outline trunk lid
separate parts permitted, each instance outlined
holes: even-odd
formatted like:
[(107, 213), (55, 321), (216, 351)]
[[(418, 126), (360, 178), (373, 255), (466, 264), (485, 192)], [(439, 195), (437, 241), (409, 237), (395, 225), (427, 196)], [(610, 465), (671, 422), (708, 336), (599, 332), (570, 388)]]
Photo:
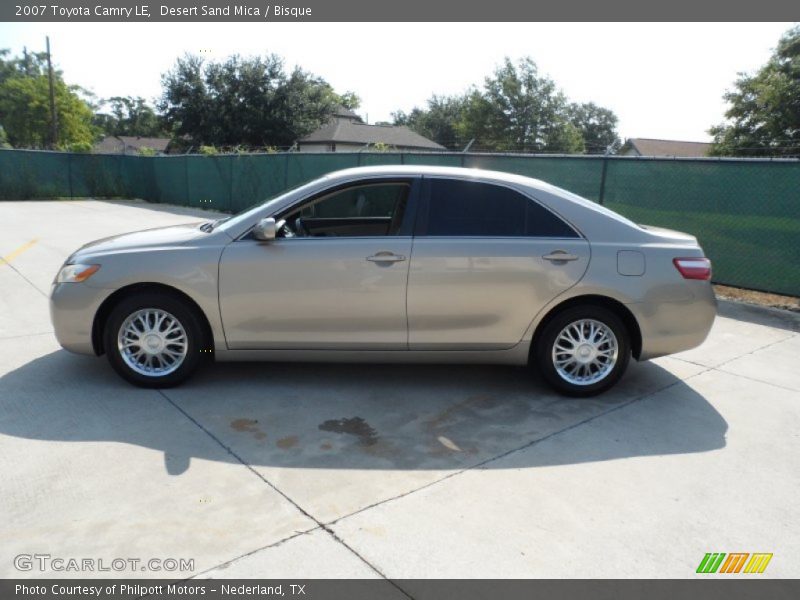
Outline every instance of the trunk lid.
[(668, 243), (675, 243), (685, 245), (692, 245), (699, 246), (698, 242), (696, 237), (687, 233), (660, 227), (649, 225), (644, 225), (640, 224), (639, 226), (650, 234), (662, 241)]

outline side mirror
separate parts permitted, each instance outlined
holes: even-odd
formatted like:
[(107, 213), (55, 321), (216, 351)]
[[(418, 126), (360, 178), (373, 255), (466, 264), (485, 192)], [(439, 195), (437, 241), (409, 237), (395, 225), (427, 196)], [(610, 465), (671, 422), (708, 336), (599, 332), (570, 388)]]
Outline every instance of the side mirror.
[(262, 241), (270, 241), (275, 239), (277, 230), (275, 218), (263, 218), (257, 223), (253, 229), (253, 234), (256, 239)]

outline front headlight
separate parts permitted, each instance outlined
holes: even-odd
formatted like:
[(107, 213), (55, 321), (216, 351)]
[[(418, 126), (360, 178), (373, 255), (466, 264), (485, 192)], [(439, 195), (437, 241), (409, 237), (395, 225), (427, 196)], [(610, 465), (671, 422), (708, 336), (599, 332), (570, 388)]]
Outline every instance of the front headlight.
[(68, 265), (64, 265), (58, 274), (56, 280), (57, 283), (73, 282), (82, 282), (86, 280), (99, 270), (100, 265), (80, 264), (70, 264)]

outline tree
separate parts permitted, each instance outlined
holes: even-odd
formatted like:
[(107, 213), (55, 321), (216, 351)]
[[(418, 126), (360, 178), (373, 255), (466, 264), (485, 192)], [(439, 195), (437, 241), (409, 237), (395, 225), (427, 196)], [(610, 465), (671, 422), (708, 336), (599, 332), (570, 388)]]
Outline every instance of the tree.
[(351, 110), (355, 110), (359, 108), (361, 101), (359, 97), (356, 93), (351, 91), (347, 91), (339, 96), (340, 104), (344, 107)]
[(607, 149), (616, 147), (621, 141), (616, 131), (618, 120), (617, 116), (610, 110), (591, 102), (579, 104), (575, 103), (569, 105), (567, 112), (568, 120), (577, 130), (583, 139), (587, 154), (604, 154)]
[(433, 95), (427, 102), (427, 109), (414, 108), (408, 115), (402, 111), (398, 111), (392, 114), (394, 124), (407, 126), (418, 133), (433, 140), (451, 150), (460, 150), (469, 142), (469, 138), (465, 138), (463, 130), (463, 122), (466, 105), (466, 97), (453, 96), (449, 97)]
[(233, 56), (222, 62), (204, 62), (199, 56), (187, 55), (177, 60), (174, 68), (162, 76), (163, 93), (158, 105), (174, 136), (194, 145), (265, 147), (270, 146), (287, 147), (328, 121), (339, 104), (353, 108), (358, 105), (358, 97), (349, 92), (340, 96), (324, 80), (298, 68), (287, 74), (281, 58), (275, 55), (247, 58)]
[(730, 104), (725, 114), (727, 121), (708, 130), (714, 138), (711, 154), (715, 155), (756, 156), (773, 156), (800, 155), (800, 26), (795, 26), (783, 35), (768, 62), (752, 75), (741, 73), (735, 84), (735, 89), (726, 93), (723, 98)]
[(563, 135), (557, 130), (567, 122), (564, 118), (566, 99), (551, 79), (539, 75), (536, 64), (529, 58), (522, 59), (516, 66), (507, 58), (491, 77), (486, 78), (483, 91), (479, 101), (470, 103), (466, 116), (468, 130), (470, 121), (477, 123), (485, 130), (482, 142), (489, 144), (498, 150), (507, 149), (525, 152), (564, 152), (575, 151), (570, 145), (573, 136)]
[[(44, 148), (50, 146), (51, 130), (51, 119), (49, 103), (49, 86), (46, 68), (46, 55), (42, 53), (28, 53), (21, 58), (6, 59), (8, 51), (4, 50), (0, 52), (0, 120), (6, 132), (8, 140), (14, 147)], [(58, 128), (58, 147), (64, 147), (75, 144), (90, 144), (95, 140), (96, 130), (92, 124), (92, 109), (83, 98), (84, 92), (80, 87), (65, 84), (59, 71), (54, 71), (54, 91)]]
[(108, 112), (96, 112), (93, 122), (108, 135), (124, 136), (158, 137), (166, 134), (161, 119), (142, 97), (113, 97), (102, 102), (101, 107), (108, 106)]
[[(0, 83), (2, 83), (11, 77), (18, 76), (27, 76), (31, 77), (47, 75), (48, 71), (47, 66), (47, 55), (45, 52), (31, 53), (25, 51), (22, 57), (9, 57), (10, 53), (10, 49), (0, 49)], [(62, 72), (54, 68), (54, 76), (57, 78), (62, 78)]]
[(526, 57), (515, 64), (507, 57), (491, 76), (487, 77), (481, 87), (472, 88), (462, 95), (446, 97), (432, 96), (426, 109), (414, 108), (409, 114), (399, 111), (393, 114), (395, 124), (405, 125), (451, 149), (463, 149), (471, 140), (475, 140), (475, 147), (482, 150), (498, 151), (561, 153), (582, 153), (587, 149), (592, 150), (607, 138), (610, 143), (616, 139), (616, 116), (610, 110), (591, 104), (570, 104), (552, 80), (540, 74), (534, 61)]
[(553, 152), (569, 154), (582, 154), (586, 152), (586, 145), (580, 130), (575, 125), (565, 118), (560, 118), (553, 122), (552, 126), (545, 128), (544, 137), (544, 152)]

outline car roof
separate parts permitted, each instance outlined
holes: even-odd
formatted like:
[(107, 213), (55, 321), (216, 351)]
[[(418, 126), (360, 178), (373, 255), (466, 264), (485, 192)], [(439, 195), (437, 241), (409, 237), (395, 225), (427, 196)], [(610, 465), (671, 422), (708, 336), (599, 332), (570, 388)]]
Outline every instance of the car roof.
[(349, 168), (329, 173), (329, 178), (345, 178), (379, 176), (431, 176), (464, 177), (490, 181), (511, 183), (537, 189), (554, 192), (561, 190), (553, 185), (538, 179), (511, 173), (478, 168), (422, 165), (380, 165)]

